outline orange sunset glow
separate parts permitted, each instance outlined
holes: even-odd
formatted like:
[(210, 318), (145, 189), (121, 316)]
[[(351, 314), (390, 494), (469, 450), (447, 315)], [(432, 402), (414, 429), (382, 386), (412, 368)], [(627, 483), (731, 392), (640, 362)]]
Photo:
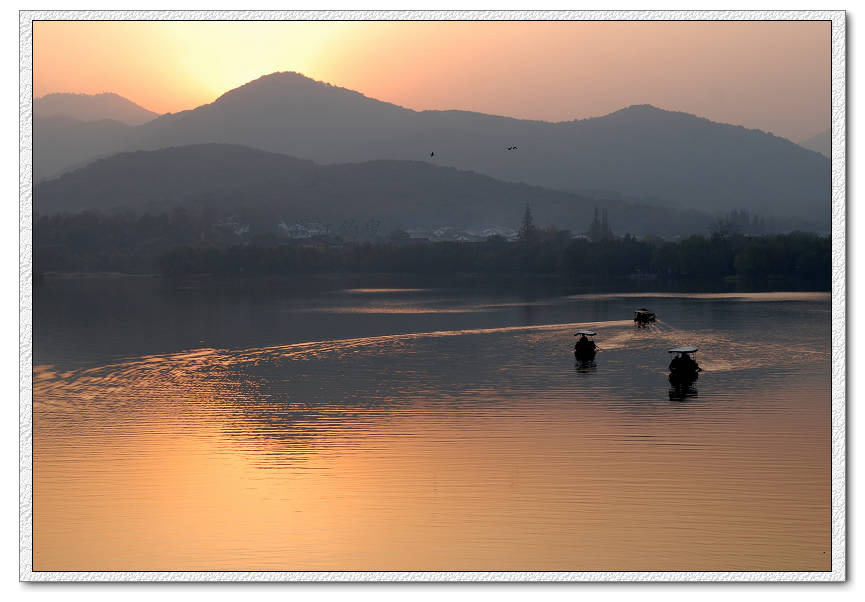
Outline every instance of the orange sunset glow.
[[(239, 367), (231, 353), (213, 348), (142, 359), (63, 375), (47, 365), (35, 371), (38, 461), (35, 486), (43, 500), (36, 510), (38, 551), (35, 567), (42, 570), (198, 570), (293, 569), (502, 570), (568, 570), (576, 564), (592, 571), (611, 566), (625, 570), (649, 570), (664, 566), (750, 570), (828, 568), (825, 551), (829, 516), (821, 478), (829, 439), (799, 439), (802, 426), (824, 434), (829, 416), (812, 403), (822, 392), (783, 388), (783, 397), (808, 410), (808, 415), (758, 415), (745, 427), (719, 418), (705, 428), (683, 419), (670, 423), (644, 416), (655, 436), (690, 442), (687, 455), (676, 445), (651, 445), (634, 449), (628, 441), (610, 441), (607, 434), (627, 422), (629, 431), (641, 426), (615, 410), (563, 400), (553, 402), (553, 423), (524, 420), (538, 400), (516, 399), (504, 407), (497, 389), (475, 389), (472, 421), (481, 436), (461, 436), (454, 417), (435, 418), (443, 399), (417, 399), (411, 406), (399, 395), (359, 416), (356, 410), (329, 403), (300, 410), (293, 420), (269, 422), (261, 417), (262, 401), (251, 398), (246, 370), (262, 361), (325, 359), (340, 349), (386, 357), (404, 345), (467, 337), (465, 330), (414, 335), (320, 342), (245, 350)], [(109, 380), (119, 400), (141, 400), (153, 395), (163, 400), (155, 414), (138, 403), (122, 404), (112, 412), (108, 443), (93, 447), (105, 427), (90, 412), (106, 400), (100, 392)], [(476, 331), (478, 336), (519, 333), (540, 342), (562, 330), (555, 326)], [(686, 474), (688, 486), (676, 490), (688, 505), (671, 512), (669, 492), (657, 484), (675, 484)], [(66, 415), (76, 426), (65, 430), (63, 446), (51, 447), (59, 436), (50, 416)], [(497, 543), (506, 536), (526, 539), (518, 548)], [(576, 453), (581, 461), (565, 470), (560, 463)], [(256, 540), (255, 553), (240, 553), (249, 538)], [(739, 436), (750, 443), (744, 450), (728, 443)], [(715, 466), (717, 449), (729, 449), (723, 463)], [(129, 517), (118, 516), (117, 505), (134, 509)], [(725, 497), (716, 490), (724, 482), (733, 485)], [(123, 468), (117, 473), (103, 469), (104, 463)], [(91, 411), (75, 410), (86, 398)], [(178, 432), (168, 444), (160, 434)], [(459, 535), (444, 527), (459, 524)], [(70, 473), (69, 466), (92, 468)], [(753, 463), (755, 452), (767, 463)]]
[(273, 71), (293, 71), (412, 109), (460, 109), (532, 119), (558, 121), (599, 116), (632, 104), (651, 104), (665, 109), (684, 111), (719, 121), (770, 131), (797, 141), (827, 129), (830, 116), (830, 22), (205, 22), (42, 22), (34, 24), (34, 96), (58, 92), (96, 93), (113, 91), (154, 112), (178, 112), (210, 102), (226, 91)]

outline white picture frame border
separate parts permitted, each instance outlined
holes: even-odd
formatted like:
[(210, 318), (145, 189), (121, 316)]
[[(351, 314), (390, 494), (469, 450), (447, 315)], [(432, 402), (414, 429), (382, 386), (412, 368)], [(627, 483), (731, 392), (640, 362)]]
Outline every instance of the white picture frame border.
[[(19, 580), (24, 581), (78, 582), (85, 581), (131, 582), (165, 581), (244, 582), (536, 582), (607, 581), (652, 582), (689, 581), (703, 582), (724, 581), (755, 582), (846, 581), (846, 390), (846, 254), (846, 13), (842, 11), (705, 11), (634, 10), (616, 11), (417, 11), (330, 10), (320, 11), (168, 11), (106, 10), (88, 11), (19, 11), (19, 329)], [(33, 546), (32, 365), (32, 132), (33, 20), (314, 20), (639, 20), (723, 21), (818, 20), (831, 22), (831, 86), (832, 284), (831, 288), (832, 338), (832, 444), (831, 493), (832, 525), (831, 571), (720, 571), (716, 572), (672, 571), (635, 572), (631, 571), (540, 571), (536, 572), (416, 571), (347, 572), (343, 571), (69, 571), (32, 571)]]

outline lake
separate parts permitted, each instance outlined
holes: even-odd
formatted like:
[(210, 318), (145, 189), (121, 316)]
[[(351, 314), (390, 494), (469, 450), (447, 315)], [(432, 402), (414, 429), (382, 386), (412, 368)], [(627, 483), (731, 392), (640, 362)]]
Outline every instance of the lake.
[[(607, 292), (539, 286), (514, 291), (373, 280), (217, 284), (204, 280), (173, 283), (150, 277), (51, 279), (36, 290), (34, 302), (34, 570), (341, 570), (819, 571), (831, 569), (830, 463), (831, 459), (830, 296), (820, 292)], [(674, 389), (667, 380), (670, 346), (695, 344), (703, 371), (688, 390)], [(574, 332), (578, 327), (594, 329), (599, 350), (594, 368), (574, 366)], [(658, 321), (646, 328), (634, 327), (633, 310), (643, 305), (657, 313)]]

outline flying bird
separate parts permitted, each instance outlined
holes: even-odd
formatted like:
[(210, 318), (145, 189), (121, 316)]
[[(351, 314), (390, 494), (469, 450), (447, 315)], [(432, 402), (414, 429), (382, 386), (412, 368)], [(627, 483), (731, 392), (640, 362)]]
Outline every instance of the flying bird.
[(516, 146), (511, 146), (506, 149), (509, 150), (509, 151), (518, 149), (518, 147)]
[(432, 157), (436, 154), (433, 152), (432, 152), (430, 153), (430, 157)]

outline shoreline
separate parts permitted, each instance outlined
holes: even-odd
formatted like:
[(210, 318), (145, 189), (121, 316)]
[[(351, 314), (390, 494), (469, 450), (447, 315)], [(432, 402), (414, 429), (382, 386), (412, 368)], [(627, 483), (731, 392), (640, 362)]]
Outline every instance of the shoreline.
[(736, 276), (728, 276), (721, 278), (677, 278), (618, 276), (540, 274), (507, 275), (464, 272), (431, 275), (411, 273), (375, 272), (333, 272), (290, 274), (266, 274), (230, 275), (210, 273), (188, 274), (172, 276), (158, 273), (88, 272), (43, 272), (33, 276), (34, 287), (49, 285), (53, 282), (76, 282), (118, 280), (154, 281), (172, 288), (187, 288), (191, 283), (202, 288), (229, 289), (248, 286), (287, 287), (297, 289), (297, 285), (305, 285), (313, 290), (352, 283), (366, 283), (427, 285), (421, 288), (510, 289), (524, 289), (528, 286), (550, 289), (583, 289), (632, 292), (767, 292), (800, 291), (831, 292), (831, 283), (824, 284), (806, 280), (785, 277), (752, 279)]

